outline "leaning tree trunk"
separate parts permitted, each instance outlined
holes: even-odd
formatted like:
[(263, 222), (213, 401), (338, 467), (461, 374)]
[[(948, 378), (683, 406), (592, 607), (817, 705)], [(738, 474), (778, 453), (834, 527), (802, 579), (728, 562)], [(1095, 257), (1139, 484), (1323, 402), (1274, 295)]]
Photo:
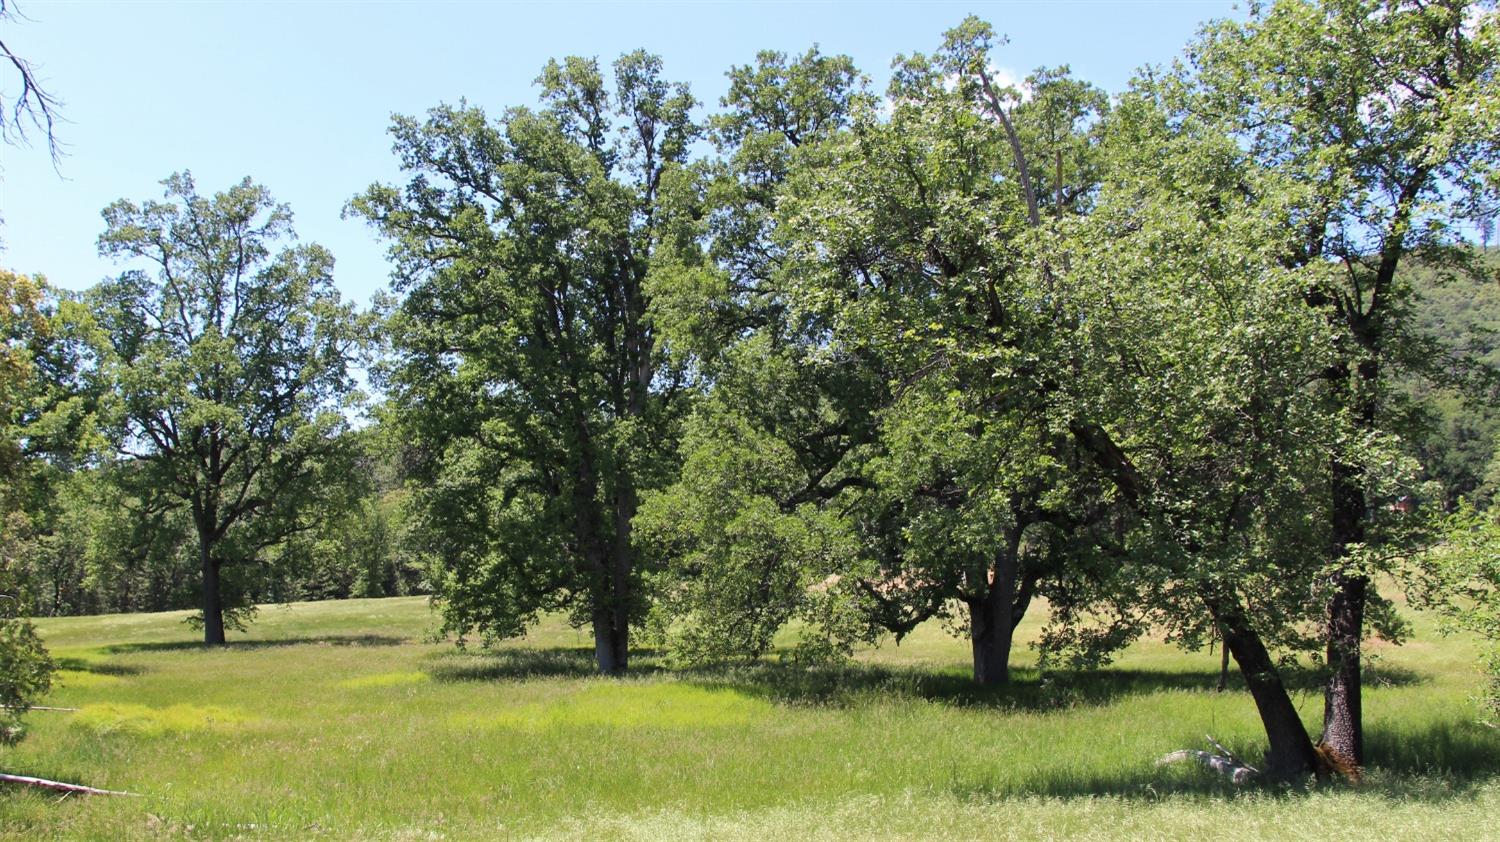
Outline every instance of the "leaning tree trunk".
[(1241, 670), (1261, 718), (1269, 743), (1265, 771), (1273, 778), (1292, 779), (1315, 773), (1318, 767), (1316, 750), (1267, 649), (1238, 606), (1215, 601), (1208, 607), (1223, 629), (1223, 641)]

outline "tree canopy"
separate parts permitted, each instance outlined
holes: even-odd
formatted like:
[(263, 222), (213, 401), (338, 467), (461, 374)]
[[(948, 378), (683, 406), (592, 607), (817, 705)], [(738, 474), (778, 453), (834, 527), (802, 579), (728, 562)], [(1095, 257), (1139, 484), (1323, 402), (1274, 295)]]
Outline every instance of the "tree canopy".
[(446, 576), (439, 585), (448, 629), (492, 638), (519, 635), (541, 610), (566, 610), (593, 629), (600, 672), (618, 673), (628, 666), (630, 626), (643, 612), (632, 526), (642, 490), (660, 484), (668, 474), (689, 373), (671, 354), (653, 303), (697, 282), (702, 253), (694, 238), (695, 209), (700, 203), (700, 171), (688, 164), (689, 146), (701, 131), (689, 115), (695, 103), (685, 86), (666, 81), (659, 58), (638, 51), (615, 61), (613, 86), (595, 61), (576, 57), (548, 64), (539, 78), (543, 108), (511, 108), (496, 122), (468, 104), (436, 107), (424, 120), (398, 116), (392, 128), (398, 154), (412, 179), (405, 188), (374, 186), (350, 205), (391, 239), (401, 300), (387, 323), (395, 353), (386, 380), (402, 420), (426, 447), (422, 476), (430, 483), (417, 497), (428, 551), (444, 559)]
[(190, 175), (183, 172), (165, 180), (165, 201), (117, 201), (104, 210), (106, 229), (98, 241), (101, 254), (139, 265), (89, 292), (105, 341), (101, 354), (116, 391), (112, 417), (118, 452), (132, 463), (118, 473), (148, 514), (185, 509), (197, 540), (205, 642), (223, 644), (227, 608), (230, 624), (245, 605), (223, 587), (222, 570), (254, 559), (256, 552), (318, 525), (310, 507), (343, 477), (345, 409), (353, 388), (349, 367), (359, 337), (352, 307), (341, 301), (332, 281), (333, 257), (317, 244), (293, 244), (290, 210), (248, 179), (211, 197), (200, 196)]

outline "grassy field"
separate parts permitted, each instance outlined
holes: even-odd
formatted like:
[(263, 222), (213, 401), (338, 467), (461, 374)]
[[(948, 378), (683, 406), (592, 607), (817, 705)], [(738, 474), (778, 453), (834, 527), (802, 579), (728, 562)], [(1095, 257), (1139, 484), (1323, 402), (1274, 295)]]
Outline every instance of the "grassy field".
[[(1201, 746), (1206, 732), (1246, 755), (1258, 755), (1259, 729), (1246, 693), (1213, 693), (1218, 657), (1143, 642), (1107, 672), (1038, 678), (1030, 648), (1018, 646), (1019, 681), (1004, 692), (977, 693), (966, 683), (966, 645), (931, 626), (901, 644), (865, 652), (846, 670), (812, 672), (773, 667), (718, 673), (671, 672), (642, 656), (628, 680), (591, 677), (589, 640), (560, 623), (548, 623), (528, 639), (492, 652), (458, 652), (451, 644), (425, 642), (432, 618), (424, 598), (265, 606), (250, 632), (228, 647), (205, 652), (177, 613), (52, 619), (39, 624), (64, 670), (47, 704), (82, 708), (78, 713), (35, 712), (29, 739), (0, 753), (0, 769), (142, 793), (136, 799), (63, 799), (13, 787), (0, 791), (0, 838), (484, 839), (489, 838), (1119, 838), (1500, 839), (1500, 733), (1474, 723), (1474, 651), (1466, 640), (1439, 638), (1421, 617), (1407, 647), (1377, 649), (1366, 706), (1371, 771), (1363, 784), (1233, 791), (1192, 767), (1154, 768), (1154, 759), (1176, 748)], [(1311, 689), (1299, 691), (1298, 704), (1316, 734), (1322, 699)], [(1020, 638), (1034, 637), (1039, 620), (1032, 617)]]

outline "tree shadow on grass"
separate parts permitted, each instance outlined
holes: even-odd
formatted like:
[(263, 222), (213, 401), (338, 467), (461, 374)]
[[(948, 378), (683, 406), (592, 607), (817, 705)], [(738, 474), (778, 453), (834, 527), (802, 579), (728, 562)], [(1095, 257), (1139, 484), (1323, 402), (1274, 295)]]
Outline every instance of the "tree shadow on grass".
[[(1108, 772), (1081, 770), (1065, 762), (1031, 767), (1025, 776), (1006, 775), (1000, 759), (995, 770), (956, 771), (935, 787), (964, 800), (996, 801), (1029, 796), (1066, 798), (1109, 797), (1157, 801), (1167, 795), (1217, 801), (1254, 792), (1259, 797), (1294, 799), (1314, 793), (1325, 794), (1344, 792), (1365, 797), (1376, 796), (1393, 804), (1414, 802), (1437, 803), (1473, 799), (1489, 789), (1500, 772), (1500, 735), (1476, 723), (1447, 719), (1411, 729), (1373, 729), (1367, 733), (1367, 764), (1363, 780), (1353, 783), (1339, 779), (1292, 782), (1258, 781), (1239, 787), (1189, 761), (1157, 768), (1152, 757), (1141, 757), (1130, 771)], [(1250, 764), (1261, 766), (1260, 758), (1250, 756), (1249, 746), (1239, 747)]]
[(1470, 781), (1500, 775), (1500, 731), (1471, 720), (1453, 720), (1429, 721), (1416, 728), (1395, 728), (1385, 727), (1368, 730), (1366, 736), (1366, 758), (1372, 768), (1386, 770), (1397, 775), (1439, 780)]
[(54, 661), (58, 669), (70, 671), (83, 672), (116, 677), (123, 677), (139, 675), (145, 671), (142, 667), (135, 665), (120, 664), (108, 662), (91, 661), (83, 658), (75, 657), (55, 657)]
[[(728, 689), (787, 705), (853, 706), (878, 698), (920, 699), (960, 707), (1041, 711), (1103, 705), (1123, 697), (1167, 691), (1212, 691), (1219, 679), (1218, 671), (1175, 671), (1115, 668), (1084, 671), (1039, 671), (1033, 668), (1015, 668), (1009, 685), (992, 687), (976, 686), (966, 670), (886, 666), (853, 662), (810, 666), (784, 660), (721, 664), (692, 668), (670, 668), (662, 662), (658, 651), (649, 648), (632, 650), (631, 676), (668, 674), (708, 689)], [(585, 678), (597, 675), (592, 648), (506, 646), (476, 651), (452, 651), (432, 654), (427, 672), (437, 681), (501, 681), (540, 678)], [(1429, 679), (1416, 671), (1386, 668), (1381, 677), (1386, 684), (1405, 685), (1422, 683)], [(1320, 688), (1321, 674), (1309, 670), (1288, 677), (1292, 690)], [(1232, 673), (1225, 692), (1244, 693), (1245, 684), (1237, 672)]]
[[(968, 707), (1019, 708), (1035, 710), (1069, 707), (1082, 703), (1102, 704), (1122, 695), (1170, 690), (1208, 689), (1216, 679), (1216, 674), (1133, 670), (1103, 670), (1086, 673), (1051, 673), (1043, 677), (1034, 670), (1013, 670), (1014, 680), (1009, 686), (987, 688), (974, 685), (966, 673), (909, 667), (887, 667), (856, 663), (811, 666), (771, 661), (675, 669), (664, 666), (653, 649), (633, 649), (630, 676), (669, 674), (681, 680), (710, 689), (732, 690), (782, 704), (836, 706), (862, 705), (874, 698), (916, 698)], [(509, 646), (474, 652), (445, 652), (432, 654), (427, 672), (437, 681), (501, 681), (540, 678), (585, 678), (597, 675), (592, 647), (535, 647)]]
[[(1366, 688), (1415, 686), (1429, 681), (1429, 676), (1408, 668), (1387, 663), (1376, 663), (1366, 660), (1362, 669), (1363, 683)], [(1314, 691), (1321, 693), (1328, 677), (1323, 669), (1302, 663), (1291, 665), (1281, 665), (1279, 671), (1284, 682), (1291, 691)], [(1235, 670), (1230, 686), (1240, 689), (1246, 688), (1243, 679)]]
[[(974, 684), (967, 671), (958, 669), (940, 670), (918, 667), (893, 667), (855, 663), (811, 667), (779, 662), (762, 662), (754, 664), (688, 671), (682, 674), (701, 684), (737, 689), (780, 703), (840, 706), (865, 703), (872, 697), (918, 699), (962, 707), (1041, 711), (1107, 704), (1119, 698), (1168, 691), (1213, 691), (1219, 680), (1218, 671), (1176, 671), (1120, 668), (1080, 671), (1061, 670), (1041, 672), (1033, 668), (1013, 668), (1009, 685), (984, 687)], [(1429, 680), (1418, 672), (1393, 670), (1386, 673), (1389, 683), (1416, 684)], [(1288, 682), (1292, 689), (1320, 687), (1321, 676), (1310, 670)], [(1246, 689), (1241, 676), (1233, 672), (1224, 692), (1243, 693)]]
[(112, 654), (126, 654), (147, 652), (202, 651), (250, 651), (262, 649), (307, 645), (322, 646), (395, 646), (410, 642), (409, 638), (372, 634), (357, 635), (341, 635), (311, 636), (256, 640), (233, 640), (217, 646), (209, 646), (200, 641), (177, 641), (119, 644), (102, 647), (102, 651)]
[[(446, 652), (430, 656), (434, 664), (425, 671), (436, 681), (455, 682), (487, 682), (544, 678), (585, 678), (597, 675), (593, 649), (588, 647), (559, 647), (541, 648), (516, 646), (468, 652)], [(632, 649), (629, 675), (648, 675), (663, 672), (663, 668), (655, 661), (655, 651), (648, 649)]]
[[(1217, 802), (1253, 791), (1262, 797), (1287, 798), (1345, 790), (1400, 801), (1444, 802), (1476, 797), (1500, 772), (1500, 733), (1471, 722), (1456, 720), (1429, 723), (1410, 729), (1373, 728), (1367, 733), (1369, 768), (1364, 782), (1355, 785), (1342, 782), (1262, 783), (1239, 788), (1191, 763), (1156, 768), (1156, 756), (1143, 756), (1124, 770), (1092, 770), (1063, 758), (1038, 764), (1032, 758), (1026, 775), (1005, 774), (1006, 758), (995, 758), (995, 771), (955, 769), (948, 779), (931, 782), (934, 788), (966, 800), (999, 800), (1030, 796), (1076, 798), (1099, 796), (1156, 801), (1166, 796)], [(1011, 685), (995, 688), (975, 687), (966, 671), (853, 663), (811, 666), (772, 661), (694, 669), (668, 669), (655, 651), (634, 651), (630, 675), (668, 675), (706, 689), (731, 690), (786, 705), (855, 706), (879, 699), (916, 699), (978, 709), (1044, 711), (1106, 704), (1123, 697), (1161, 692), (1213, 692), (1219, 672), (1127, 669), (1040, 673), (1034, 669), (1013, 669)], [(436, 682), (501, 682), (545, 678), (586, 679), (597, 676), (591, 647), (506, 647), (474, 652), (446, 652), (430, 654), (427, 672)], [(1419, 672), (1386, 668), (1381, 672), (1385, 684), (1418, 684), (1430, 680)], [(1231, 747), (1258, 766), (1264, 741), (1254, 738)], [(1289, 684), (1317, 686), (1317, 674), (1310, 670), (1289, 676)], [(1243, 682), (1234, 674), (1225, 692), (1244, 694)], [(1194, 739), (1162, 748), (1203, 748)]]
[[(1264, 779), (1238, 786), (1190, 761), (1158, 768), (1153, 757), (1144, 755), (1128, 770), (1089, 770), (1060, 757), (1055, 764), (1039, 765), (1029, 761), (1026, 776), (1009, 775), (1003, 759), (998, 759), (995, 770), (955, 771), (940, 788), (963, 800), (1000, 801), (1020, 797), (1084, 798), (1107, 797), (1157, 801), (1169, 796), (1215, 802), (1254, 793), (1256, 797), (1292, 800), (1312, 794), (1346, 794), (1381, 798), (1392, 803), (1442, 803), (1474, 799), (1489, 789), (1500, 772), (1500, 736), (1464, 720), (1447, 720), (1397, 732), (1378, 728), (1368, 732), (1368, 762), (1363, 779), (1354, 783), (1339, 779), (1280, 782)], [(1251, 746), (1238, 746), (1253, 765), (1263, 765), (1250, 755)], [(1076, 758), (1086, 766), (1089, 758)]]

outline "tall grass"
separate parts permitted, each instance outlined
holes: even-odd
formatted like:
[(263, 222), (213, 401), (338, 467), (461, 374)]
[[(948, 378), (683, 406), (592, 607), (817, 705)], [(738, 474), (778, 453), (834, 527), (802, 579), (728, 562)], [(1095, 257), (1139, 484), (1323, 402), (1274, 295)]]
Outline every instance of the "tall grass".
[[(421, 598), (267, 606), (248, 636), (222, 649), (203, 650), (177, 614), (55, 619), (40, 625), (65, 671), (48, 704), (82, 708), (77, 714), (36, 712), (28, 741), (0, 755), (2, 769), (141, 793), (142, 799), (63, 800), (24, 790), (0, 790), (0, 836), (11, 838), (285, 838), (458, 839), (527, 836), (582, 838), (940, 838), (1423, 837), (1487, 838), (1500, 815), (1500, 735), (1474, 722), (1472, 647), (1462, 639), (1437, 639), (1420, 617), (1412, 645), (1379, 649), (1366, 706), (1372, 769), (1364, 784), (1237, 791), (1191, 767), (1155, 768), (1154, 759), (1176, 748), (1200, 745), (1205, 731), (1248, 757), (1262, 744), (1252, 704), (1240, 688), (1216, 694), (1217, 657), (1142, 642), (1109, 671), (1039, 676), (1029, 649), (1017, 648), (1015, 686), (981, 693), (966, 681), (967, 646), (934, 628), (922, 628), (904, 643), (865, 652), (845, 668), (811, 670), (774, 663), (715, 671), (671, 671), (646, 652), (629, 679), (593, 677), (588, 639), (558, 622), (547, 623), (528, 639), (492, 652), (464, 652), (426, 639), (433, 620)], [(1310, 684), (1298, 691), (1299, 705), (1315, 733), (1322, 700)], [(1023, 642), (1037, 633), (1035, 617), (1021, 630)]]

